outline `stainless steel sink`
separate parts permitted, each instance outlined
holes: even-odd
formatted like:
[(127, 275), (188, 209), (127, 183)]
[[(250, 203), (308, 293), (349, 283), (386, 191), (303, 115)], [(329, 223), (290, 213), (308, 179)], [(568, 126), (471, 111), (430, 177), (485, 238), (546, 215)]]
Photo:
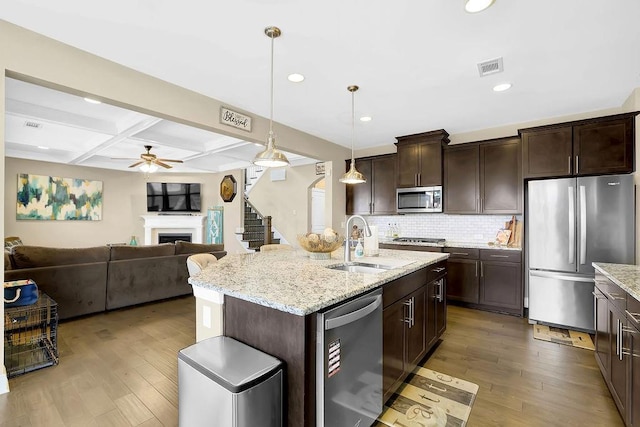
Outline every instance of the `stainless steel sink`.
[(326, 268), (332, 269), (359, 273), (372, 274), (381, 273), (393, 269), (394, 267), (377, 264), (373, 264), (354, 262), (349, 262), (351, 263), (346, 263), (329, 266)]

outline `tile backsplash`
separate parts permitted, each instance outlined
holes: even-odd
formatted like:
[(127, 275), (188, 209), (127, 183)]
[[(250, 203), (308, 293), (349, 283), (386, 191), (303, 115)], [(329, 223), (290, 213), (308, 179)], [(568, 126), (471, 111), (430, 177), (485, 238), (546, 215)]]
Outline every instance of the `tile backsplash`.
[[(382, 216), (366, 216), (367, 222), (371, 225), (377, 225), (380, 237), (385, 237), (389, 225), (397, 225), (400, 230), (399, 235), (405, 237), (423, 237), (444, 238), (449, 241), (486, 243), (490, 241), (494, 241), (497, 233), (511, 219), (513, 215), (458, 215), (436, 214), (408, 214), (404, 215)], [(516, 215), (517, 220), (522, 221), (522, 215)]]

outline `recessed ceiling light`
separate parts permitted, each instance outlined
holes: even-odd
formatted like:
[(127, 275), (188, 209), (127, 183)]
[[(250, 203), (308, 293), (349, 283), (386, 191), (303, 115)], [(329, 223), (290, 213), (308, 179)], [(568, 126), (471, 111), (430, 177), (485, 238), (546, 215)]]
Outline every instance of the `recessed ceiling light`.
[(489, 7), (493, 4), (495, 0), (465, 0), (465, 11), (469, 13), (475, 13), (483, 11)]
[(297, 83), (301, 82), (306, 78), (301, 74), (297, 73), (293, 73), (288, 76), (288, 80), (292, 82)]
[(98, 100), (86, 97), (85, 96), (84, 100), (89, 103), (96, 104), (101, 104), (102, 102)]
[(372, 119), (372, 117), (368, 116), (362, 116), (361, 118), (360, 116), (360, 121), (365, 122), (370, 122)]
[(504, 84), (499, 84), (493, 87), (493, 90), (497, 92), (500, 92), (505, 91), (511, 88), (513, 84), (509, 83), (502, 83)]
[(42, 146), (38, 146), (38, 148), (44, 150), (48, 150), (49, 148), (50, 147)]

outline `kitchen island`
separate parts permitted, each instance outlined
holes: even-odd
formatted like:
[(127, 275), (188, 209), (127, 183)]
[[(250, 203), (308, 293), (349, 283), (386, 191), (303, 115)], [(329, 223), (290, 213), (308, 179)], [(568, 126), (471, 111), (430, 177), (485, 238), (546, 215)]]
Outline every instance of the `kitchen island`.
[(594, 262), (595, 274), (594, 298), (595, 318), (595, 358), (614, 401), (626, 425), (635, 426), (640, 424), (640, 266), (620, 264)]
[[(444, 277), (448, 254), (424, 252), (381, 250), (379, 257), (362, 258), (354, 260), (393, 268), (373, 274), (350, 272), (327, 268), (343, 263), (341, 251), (336, 251), (330, 260), (312, 260), (299, 251), (278, 251), (250, 254), (228, 255), (189, 280), (195, 291), (199, 288), (224, 293), (224, 334), (257, 348), (286, 362), (287, 390), (286, 412), (289, 426), (315, 426), (317, 314), (375, 289), (383, 289), (384, 322), (383, 327), (384, 340), (383, 349), (384, 390), (386, 398), (437, 341), (443, 332), (446, 319)], [(405, 320), (408, 315), (413, 323), (412, 332), (404, 331)], [(404, 346), (409, 346), (413, 357), (408, 359)], [(406, 308), (410, 301), (413, 308), (410, 314)], [(387, 321), (392, 322), (393, 330), (387, 327)]]

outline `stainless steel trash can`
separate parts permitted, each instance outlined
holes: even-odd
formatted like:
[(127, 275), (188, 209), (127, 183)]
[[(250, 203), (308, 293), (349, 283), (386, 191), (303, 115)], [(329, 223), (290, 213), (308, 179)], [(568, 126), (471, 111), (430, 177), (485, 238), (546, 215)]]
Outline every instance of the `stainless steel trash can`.
[(218, 336), (197, 343), (180, 351), (178, 355), (179, 423), (180, 427), (281, 427), (283, 423), (283, 379), (282, 362), (276, 358), (228, 337)]

